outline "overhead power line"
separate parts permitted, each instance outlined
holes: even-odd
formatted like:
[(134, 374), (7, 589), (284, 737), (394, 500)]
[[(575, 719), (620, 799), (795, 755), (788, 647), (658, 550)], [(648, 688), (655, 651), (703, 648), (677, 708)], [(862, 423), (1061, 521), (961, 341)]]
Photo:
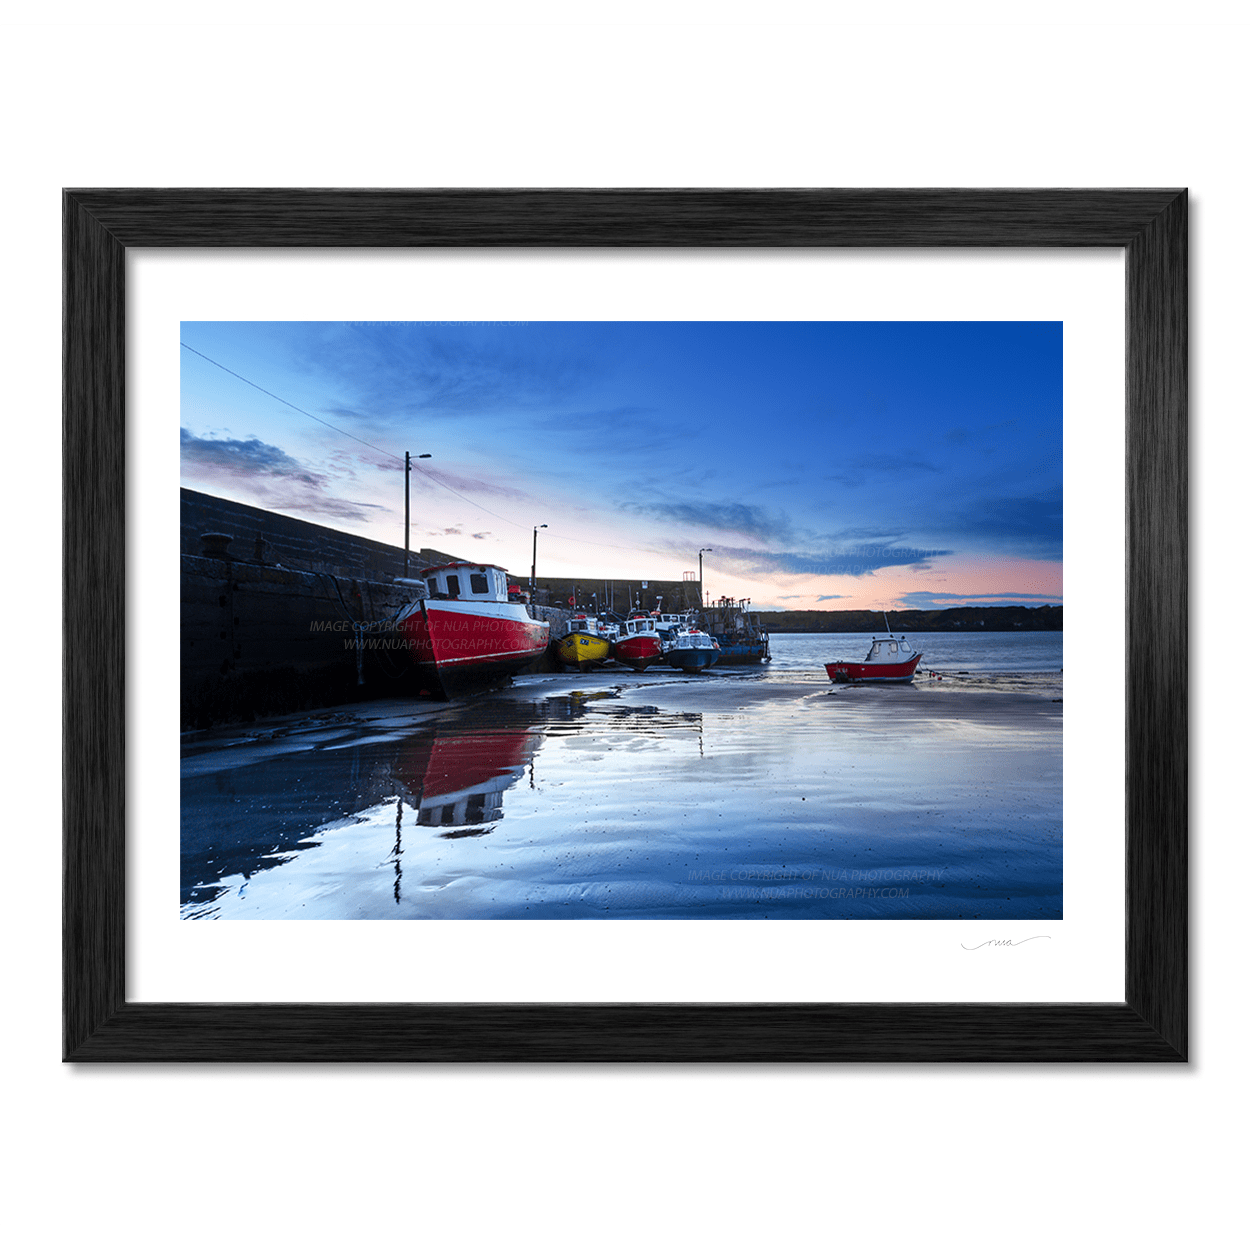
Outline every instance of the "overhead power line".
[(253, 382), (181, 341), (180, 345), (248, 385), (313, 420), (384, 455), (390, 456), (402, 464), (405, 459), (392, 453), (337, 427)]
[[(395, 460), (401, 465), (405, 464), (405, 458), (358, 437), (305, 410), (261, 386), (180, 340), (181, 346), (211, 364), (280, 403), (336, 432)], [(469, 505), (505, 523), (524, 530), (531, 527), (514, 521), (497, 513), (464, 495), (448, 485), (433, 473), (414, 463), (412, 468)], [(635, 552), (640, 548), (605, 543), (564, 535), (551, 531), (549, 536), (566, 541)]]

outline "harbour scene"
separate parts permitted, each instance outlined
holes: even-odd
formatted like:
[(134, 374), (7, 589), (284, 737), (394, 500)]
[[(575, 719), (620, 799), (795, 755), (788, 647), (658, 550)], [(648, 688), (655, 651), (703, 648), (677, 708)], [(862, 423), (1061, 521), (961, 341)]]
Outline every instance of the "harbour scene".
[(1050, 634), (1031, 636), (1027, 672), (992, 668), (996, 650), (1019, 638), (935, 636), (924, 644), (964, 669), (960, 676), (921, 679), (912, 689), (834, 688), (818, 660), (849, 637), (782, 635), (769, 666), (691, 677), (666, 669), (522, 676), (505, 689), (441, 708), (386, 701), (211, 733), (183, 747), (183, 914), (189, 917), (324, 918), (720, 917), (725, 918), (1055, 918), (1061, 913), (1061, 648)]
[[(188, 430), (186, 420), (211, 394), (184, 380), (182, 567), (181, 915), (186, 919), (1057, 919), (1063, 917), (1062, 614), (1055, 530), (1055, 491), (1044, 483), (984, 520), (1001, 576), (1033, 578), (1034, 593), (942, 591), (952, 573), (991, 583), (954, 549), (923, 545), (909, 503), (894, 500), (898, 533), (873, 530), (881, 544), (816, 537), (824, 554), (768, 552), (769, 538), (800, 539), (785, 510), (733, 499), (651, 506), (671, 523), (580, 530), (597, 554), (553, 555), (539, 574), (539, 542), (558, 548), (545, 522), (511, 539), (506, 561), (473, 553), (493, 532), (429, 524), (433, 492), (427, 483), (418, 522), (439, 547), (411, 543), (413, 455), (400, 456), (404, 546), (319, 521), (348, 506), (321, 498), (331, 474), (306, 472), (277, 443)], [(492, 486), (510, 508), (525, 494), (518, 477), (471, 480), (461, 464), (455, 472), (415, 467), (477, 520), (506, 517), (479, 502)], [(837, 494), (856, 496), (873, 476), (926, 478), (936, 464), (861, 451)], [(247, 337), (233, 324), (186, 347), (203, 377), (217, 370), (258, 391), (261, 385), (212, 356)], [(1053, 334), (1044, 326), (1020, 348), (1016, 370), (1054, 380)], [(382, 436), (331, 408), (340, 440)], [(681, 530), (718, 538), (693, 550), (683, 570)], [(972, 433), (956, 425), (945, 439), (967, 461)], [(962, 349), (983, 354), (987, 332), (976, 330)], [(1004, 490), (1004, 468), (974, 466)], [(307, 396), (279, 401), (308, 418)], [(679, 461), (687, 499), (700, 493)], [(606, 541), (631, 534), (638, 550)], [(1053, 412), (1040, 428), (1059, 438)], [(1033, 446), (1038, 430), (1014, 432)]]

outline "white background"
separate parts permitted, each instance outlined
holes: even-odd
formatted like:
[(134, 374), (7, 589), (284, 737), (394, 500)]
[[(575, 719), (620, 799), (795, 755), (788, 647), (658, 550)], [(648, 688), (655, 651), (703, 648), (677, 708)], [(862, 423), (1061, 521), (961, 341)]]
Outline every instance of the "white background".
[[(1238, 674), (1221, 671), (1241, 629), (1240, 503), (1245, 459), (1244, 29), (1214, 4), (1175, 5), (1053, 2), (1009, 11), (998, 4), (890, 5), (888, 22), (861, 24), (867, 6), (696, 4), (459, 5), (456, 24), (438, 22), (445, 7), (330, 4), (218, 3), (210, 9), (64, 3), (43, 23), (6, 23), (5, 361), (10, 610), (5, 617), (11, 739), (24, 744), (8, 771), (6, 1114), (5, 1227), (19, 1245), (329, 1246), (388, 1243), (778, 1244), (871, 1238), (874, 1245), (1221, 1245), (1241, 1224), (1245, 976), (1240, 895), (1246, 864)], [(77, 1069), (59, 1064), (58, 496), (60, 188), (64, 185), (1190, 186), (1193, 542), (1193, 1061), (1187, 1068), (499, 1069)]]
[[(720, 251), (378, 252), (134, 251), (127, 267), (128, 541), (128, 998), (143, 1001), (1119, 1001), (1123, 999), (1123, 700), (1106, 686), (1106, 638), (1123, 636), (1123, 583), (1112, 574), (1123, 563), (1124, 252), (1108, 249), (903, 252)], [(178, 639), (168, 627), (168, 605), (178, 600), (178, 498), (179, 320), (360, 319), (604, 320), (657, 317), (668, 319), (919, 320), (1031, 319), (1063, 322), (1065, 533), (1077, 536), (1064, 555), (1063, 922), (881, 921), (694, 924), (674, 921), (579, 926), (573, 943), (565, 922), (265, 922), (200, 926), (179, 921), (178, 763)], [(1047, 938), (1009, 953), (982, 943)]]

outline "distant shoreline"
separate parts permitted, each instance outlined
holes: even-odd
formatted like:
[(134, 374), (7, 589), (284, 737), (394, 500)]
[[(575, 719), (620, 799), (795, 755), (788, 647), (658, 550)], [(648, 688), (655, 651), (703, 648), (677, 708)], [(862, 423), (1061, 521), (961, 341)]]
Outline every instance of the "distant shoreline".
[[(1006, 629), (942, 627), (911, 628), (907, 627), (897, 627), (891, 622), (891, 632), (897, 635), (910, 634), (943, 633), (943, 632), (972, 634), (985, 633), (1063, 632), (1062, 630), (1024, 629)], [(771, 625), (765, 622), (762, 627), (769, 635), (831, 634), (844, 633), (884, 635), (885, 631), (881, 626), (875, 629), (796, 627), (788, 627)]]
[[(976, 606), (937, 610), (906, 610), (888, 613), (890, 631), (897, 634), (914, 633), (1063, 632), (1062, 605), (1044, 605), (1040, 607), (1008, 606)], [(854, 611), (806, 611), (760, 612), (761, 626), (770, 633), (856, 633), (860, 634), (885, 633), (886, 625), (882, 612)]]

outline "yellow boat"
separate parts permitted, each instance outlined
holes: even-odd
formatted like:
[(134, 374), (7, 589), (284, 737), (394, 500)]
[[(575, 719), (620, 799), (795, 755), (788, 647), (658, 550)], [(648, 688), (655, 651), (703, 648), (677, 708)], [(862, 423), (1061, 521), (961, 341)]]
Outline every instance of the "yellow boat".
[(570, 621), (571, 631), (553, 643), (555, 655), (561, 664), (576, 668), (582, 672), (598, 667), (606, 662), (610, 655), (611, 643), (610, 638), (600, 635), (598, 619), (577, 615)]

